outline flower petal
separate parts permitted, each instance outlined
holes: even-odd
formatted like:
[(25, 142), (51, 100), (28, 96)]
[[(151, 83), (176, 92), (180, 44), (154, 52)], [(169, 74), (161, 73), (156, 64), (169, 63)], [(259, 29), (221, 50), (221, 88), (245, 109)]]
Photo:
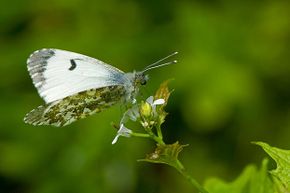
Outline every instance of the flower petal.
[(151, 96), (147, 98), (146, 101), (148, 103), (151, 105), (153, 104), (154, 97), (152, 96)]
[(165, 103), (165, 100), (163, 99), (158, 99), (154, 101), (153, 104), (154, 105), (161, 105)]
[(117, 134), (113, 140), (112, 143), (112, 145), (116, 143), (120, 135)]
[(120, 125), (125, 124), (129, 119), (135, 122), (140, 117), (139, 110), (137, 105), (135, 105), (129, 109), (124, 113), (122, 119), (121, 117)]
[(120, 136), (130, 137), (132, 132), (132, 131), (124, 126), (124, 124), (121, 124), (120, 128), (118, 132), (118, 134), (122, 135)]
[(115, 144), (120, 136), (129, 137), (131, 136), (132, 130), (129, 129), (124, 126), (124, 124), (121, 124), (120, 128), (117, 133), (116, 137), (113, 139), (112, 144)]
[(134, 106), (130, 109), (129, 110), (127, 114), (130, 119), (135, 122), (140, 116), (138, 106), (136, 106), (138, 105)]

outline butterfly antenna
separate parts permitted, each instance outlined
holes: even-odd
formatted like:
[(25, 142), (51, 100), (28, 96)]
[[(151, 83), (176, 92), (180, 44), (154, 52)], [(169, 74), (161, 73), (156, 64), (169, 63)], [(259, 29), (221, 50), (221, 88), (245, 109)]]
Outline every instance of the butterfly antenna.
[(177, 60), (175, 60), (173, 61), (164, 63), (150, 67), (148, 67), (142, 71), (143, 73), (152, 69), (161, 67), (173, 64), (176, 64), (177, 62)]
[(155, 62), (154, 63), (149, 65), (142, 71), (143, 73), (147, 71), (155, 68), (159, 68), (160, 67), (169, 65), (177, 63), (177, 60), (171, 61), (172, 62), (160, 63), (163, 61), (179, 53), (177, 52), (175, 52)]

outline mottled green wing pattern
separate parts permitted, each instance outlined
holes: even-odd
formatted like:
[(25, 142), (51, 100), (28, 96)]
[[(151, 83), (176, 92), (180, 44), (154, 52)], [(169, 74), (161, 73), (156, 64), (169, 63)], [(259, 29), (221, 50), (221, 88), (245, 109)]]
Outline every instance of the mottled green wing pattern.
[(65, 98), (61, 100), (56, 101), (46, 105), (40, 106), (29, 113), (25, 116), (24, 121), (29, 124), (36, 125), (51, 125), (59, 127), (67, 125), (75, 121), (86, 117), (95, 113), (100, 112), (109, 107), (115, 104), (121, 100), (125, 93), (124, 87), (121, 85), (114, 85), (116, 86), (102, 87), (104, 88), (93, 89), (87, 90)]

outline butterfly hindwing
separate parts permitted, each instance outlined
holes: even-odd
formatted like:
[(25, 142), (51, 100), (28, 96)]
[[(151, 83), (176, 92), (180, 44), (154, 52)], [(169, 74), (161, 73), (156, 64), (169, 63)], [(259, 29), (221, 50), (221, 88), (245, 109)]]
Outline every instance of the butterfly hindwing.
[(121, 100), (125, 93), (124, 87), (120, 85), (111, 86), (94, 89), (87, 90), (65, 98), (61, 100), (50, 103), (46, 105), (40, 106), (29, 113), (25, 116), (24, 121), (27, 123), (34, 125), (43, 125), (64, 126), (69, 124), (75, 121), (101, 111), (113, 105)]
[(28, 58), (27, 62), (28, 66), (28, 70), (35, 86), (41, 96), (47, 104), (67, 97), (90, 89), (95, 89), (110, 86), (119, 85), (123, 85), (126, 80), (123, 72), (116, 68), (101, 61), (81, 54), (57, 49), (43, 49), (35, 52)]

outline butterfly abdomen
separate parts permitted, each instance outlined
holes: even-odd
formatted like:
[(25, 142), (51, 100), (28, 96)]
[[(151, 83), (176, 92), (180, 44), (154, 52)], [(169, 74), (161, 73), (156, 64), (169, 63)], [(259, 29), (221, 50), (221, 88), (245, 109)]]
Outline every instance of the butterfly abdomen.
[(120, 101), (125, 94), (124, 86), (120, 85), (115, 85), (96, 89), (92, 89), (78, 93), (74, 95), (70, 96), (58, 101), (48, 104), (44, 106), (40, 106), (29, 113), (25, 116), (24, 121), (27, 123), (34, 125), (45, 125), (64, 126), (69, 124), (75, 121), (86, 117), (95, 113), (98, 113)]

